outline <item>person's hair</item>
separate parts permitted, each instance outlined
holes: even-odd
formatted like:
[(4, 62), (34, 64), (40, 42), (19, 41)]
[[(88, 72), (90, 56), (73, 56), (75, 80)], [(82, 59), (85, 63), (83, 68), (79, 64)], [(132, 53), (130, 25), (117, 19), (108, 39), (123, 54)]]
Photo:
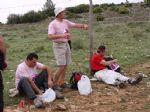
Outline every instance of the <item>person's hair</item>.
[(33, 58), (38, 59), (38, 55), (36, 53), (32, 52), (33, 53), (30, 53), (27, 55), (26, 60), (33, 60)]
[(106, 47), (102, 45), (98, 47), (97, 52), (97, 53), (101, 53), (99, 52), (103, 51), (101, 52), (105, 51)]

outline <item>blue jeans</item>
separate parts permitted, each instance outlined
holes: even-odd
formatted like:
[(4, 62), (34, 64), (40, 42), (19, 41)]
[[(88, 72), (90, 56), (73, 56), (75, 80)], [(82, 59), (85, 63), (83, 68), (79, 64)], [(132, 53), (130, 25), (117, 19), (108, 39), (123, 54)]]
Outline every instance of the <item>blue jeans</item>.
[[(23, 77), (20, 81), (18, 85), (18, 89), (20, 94), (25, 95), (30, 99), (33, 100), (36, 98), (36, 95), (29, 82), (27, 78), (25, 77)], [(35, 83), (39, 89), (43, 89), (45, 91), (47, 88), (48, 90), (48, 74), (46, 70), (45, 70), (41, 72), (34, 80)]]

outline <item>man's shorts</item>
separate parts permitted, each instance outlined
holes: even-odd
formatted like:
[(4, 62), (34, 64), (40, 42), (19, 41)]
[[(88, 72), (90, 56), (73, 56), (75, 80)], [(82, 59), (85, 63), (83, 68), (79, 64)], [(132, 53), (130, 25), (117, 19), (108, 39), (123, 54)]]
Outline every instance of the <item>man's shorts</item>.
[(71, 62), (71, 52), (70, 47), (68, 43), (69, 42), (61, 42), (59, 43), (53, 42), (53, 50), (57, 65), (67, 65), (71, 64), (72, 60)]

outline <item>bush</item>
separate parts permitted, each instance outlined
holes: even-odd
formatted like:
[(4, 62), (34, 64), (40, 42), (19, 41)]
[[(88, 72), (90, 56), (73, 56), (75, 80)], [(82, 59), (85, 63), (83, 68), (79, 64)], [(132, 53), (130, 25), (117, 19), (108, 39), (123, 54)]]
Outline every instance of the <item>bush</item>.
[(84, 13), (89, 11), (89, 5), (83, 4), (79, 5), (75, 7), (72, 7), (66, 8), (66, 12), (67, 11), (74, 13)]
[(67, 18), (80, 18), (82, 17), (74, 13), (67, 11), (66, 12)]
[(100, 13), (104, 10), (99, 6), (97, 8), (96, 6), (93, 10), (94, 13)]
[(144, 0), (145, 3), (149, 5), (150, 5), (150, 0)]
[(101, 15), (97, 15), (96, 20), (99, 21), (104, 21), (104, 17)]
[(47, 12), (41, 11), (37, 12), (33, 11), (30, 11), (25, 14), (23, 15), (10, 14), (7, 19), (7, 24), (12, 24), (27, 23), (31, 23), (39, 21), (44, 19), (48, 17), (49, 16), (45, 13)]
[(109, 10), (116, 12), (120, 11), (119, 10), (118, 6), (111, 6)]
[(7, 19), (7, 24), (16, 24), (20, 23), (20, 15), (12, 14), (10, 14)]
[(97, 5), (99, 4), (94, 5), (94, 9), (98, 7), (99, 7), (99, 10), (101, 7), (102, 10), (106, 10), (111, 7), (116, 6), (113, 2), (112, 4), (105, 4)]
[(124, 6), (120, 6), (118, 11), (120, 15), (121, 14), (129, 14), (129, 9), (128, 8)]

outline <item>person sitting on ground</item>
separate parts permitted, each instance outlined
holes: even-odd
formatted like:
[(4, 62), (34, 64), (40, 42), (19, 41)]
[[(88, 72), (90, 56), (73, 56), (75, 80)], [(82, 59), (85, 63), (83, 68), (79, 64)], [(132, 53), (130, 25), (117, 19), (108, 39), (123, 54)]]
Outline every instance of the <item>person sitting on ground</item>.
[[(43, 103), (41, 99), (40, 100), (40, 96), (42, 96), (43, 92), (44, 91), (49, 88), (52, 88), (53, 84), (52, 79), (52, 73), (50, 67), (47, 66), (42, 64), (42, 63), (37, 62), (38, 60), (38, 55), (35, 53), (29, 53), (27, 56), (25, 61), (18, 65), (16, 72), (16, 88), (18, 89), (19, 93), (25, 95), (34, 102), (35, 106), (39, 108), (39, 107), (43, 107)], [(56, 97), (61, 98), (62, 98), (62, 96), (58, 91), (54, 91), (56, 92)]]
[(138, 74), (137, 76), (133, 78), (127, 77), (119, 73), (112, 70), (110, 70), (105, 66), (112, 64), (112, 63), (116, 63), (119, 61), (116, 59), (114, 59), (110, 61), (106, 61), (105, 58), (105, 50), (106, 50), (105, 46), (99, 46), (99, 48), (98, 48), (96, 53), (93, 54), (91, 61), (91, 67), (92, 71), (94, 71), (95, 72), (94, 77), (98, 80), (102, 81), (107, 84), (112, 85), (118, 86), (120, 87), (124, 87), (125, 82), (126, 83), (130, 83), (128, 84), (134, 85), (138, 83), (142, 80), (143, 76), (142, 74)]

